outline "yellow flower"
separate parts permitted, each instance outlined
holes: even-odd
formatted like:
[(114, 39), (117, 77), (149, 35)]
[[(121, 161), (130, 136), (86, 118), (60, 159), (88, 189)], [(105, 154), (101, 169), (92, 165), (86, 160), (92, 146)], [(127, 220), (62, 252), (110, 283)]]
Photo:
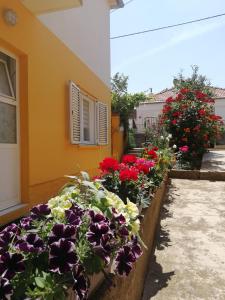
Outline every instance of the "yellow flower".
[(137, 219), (137, 220), (131, 223), (132, 231), (133, 234), (137, 234), (139, 232), (140, 228), (140, 220)]
[(139, 215), (139, 211), (136, 205), (136, 204), (133, 203), (127, 199), (127, 204), (125, 208), (125, 209), (127, 212), (130, 218), (133, 219), (135, 218)]
[(120, 212), (125, 208), (125, 204), (124, 203), (118, 196), (113, 193), (109, 192), (107, 192), (106, 197), (107, 201), (109, 206), (111, 206), (115, 208)]
[(57, 218), (62, 219), (65, 217), (65, 209), (64, 209), (60, 207), (55, 207), (51, 209), (51, 212), (52, 216)]

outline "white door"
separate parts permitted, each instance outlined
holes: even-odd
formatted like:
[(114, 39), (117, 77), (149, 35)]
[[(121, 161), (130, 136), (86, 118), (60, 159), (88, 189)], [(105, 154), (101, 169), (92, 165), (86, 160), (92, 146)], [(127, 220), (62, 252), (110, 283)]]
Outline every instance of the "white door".
[(17, 97), (16, 76), (17, 70), (16, 60), (9, 56), (1, 52), (0, 53), (0, 211), (13, 206), (20, 202), (19, 189), (19, 149), (18, 126), (18, 112), (19, 106)]

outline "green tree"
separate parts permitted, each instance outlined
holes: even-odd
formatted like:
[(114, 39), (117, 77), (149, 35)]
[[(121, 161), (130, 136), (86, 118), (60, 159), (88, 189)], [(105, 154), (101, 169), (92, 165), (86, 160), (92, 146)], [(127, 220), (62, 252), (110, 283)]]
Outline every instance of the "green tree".
[(126, 133), (128, 129), (128, 121), (130, 116), (133, 112), (135, 107), (141, 102), (146, 100), (146, 95), (143, 93), (133, 93), (135, 94), (128, 93), (128, 76), (123, 75), (125, 74), (116, 73), (111, 80), (112, 100), (112, 111), (118, 113), (119, 113), (121, 121), (124, 127)]
[(199, 74), (199, 67), (196, 65), (191, 65), (192, 73), (190, 77), (184, 77), (183, 73), (181, 72), (176, 76), (174, 78), (173, 82), (174, 86), (177, 91), (181, 90), (182, 88), (186, 88), (193, 91), (201, 91), (211, 97), (213, 97), (212, 89), (211, 88), (211, 84), (209, 80), (208, 80), (206, 76)]

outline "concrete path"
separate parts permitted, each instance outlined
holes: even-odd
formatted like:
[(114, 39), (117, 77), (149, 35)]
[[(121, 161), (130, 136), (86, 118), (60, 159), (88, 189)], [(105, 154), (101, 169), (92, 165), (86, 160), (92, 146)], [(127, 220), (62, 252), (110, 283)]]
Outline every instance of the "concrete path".
[(162, 211), (161, 222), (158, 235), (155, 254), (151, 260), (142, 300), (147, 300), (151, 299), (164, 300), (225, 300), (225, 182), (213, 182), (205, 180), (197, 180), (173, 179), (171, 185), (168, 196)]
[(221, 172), (224, 172), (225, 170), (225, 150), (209, 150), (211, 151), (205, 154), (204, 153), (201, 169), (201, 171)]

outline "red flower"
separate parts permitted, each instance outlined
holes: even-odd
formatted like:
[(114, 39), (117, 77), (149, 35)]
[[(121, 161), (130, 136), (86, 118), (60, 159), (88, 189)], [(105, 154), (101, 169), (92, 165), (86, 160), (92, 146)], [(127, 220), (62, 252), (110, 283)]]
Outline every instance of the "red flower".
[(166, 113), (170, 111), (171, 110), (171, 106), (167, 105), (164, 105), (163, 109), (163, 113)]
[(178, 124), (177, 123), (177, 119), (176, 121), (175, 119), (170, 122), (174, 125)]
[(170, 97), (166, 99), (166, 103), (170, 103), (174, 101), (173, 97)]
[(150, 150), (158, 151), (159, 149), (159, 148), (155, 146)]
[(127, 164), (134, 164), (136, 162), (137, 158), (135, 155), (131, 155), (127, 154), (129, 155), (124, 155), (122, 159), (122, 163)]
[(207, 95), (203, 93), (200, 91), (196, 91), (195, 94), (197, 99), (201, 100), (202, 99), (206, 97)]
[(113, 158), (109, 157), (107, 158), (106, 158), (99, 164), (100, 168), (103, 172), (111, 172), (115, 171), (119, 169), (119, 164), (117, 160)]
[(183, 100), (184, 97), (183, 94), (179, 93), (176, 98), (176, 100), (180, 101)]
[(121, 170), (119, 176), (119, 177), (121, 181), (132, 181), (130, 180), (137, 181), (138, 179), (138, 175), (139, 173), (137, 169), (133, 167), (130, 167), (132, 168)]
[(139, 172), (143, 172), (144, 174), (148, 174), (150, 170), (149, 166), (145, 164), (139, 164), (135, 166), (137, 167), (135, 168), (137, 168)]
[(207, 113), (206, 112), (204, 109), (200, 109), (198, 112), (198, 114), (201, 116), (203, 116)]
[(187, 88), (182, 88), (180, 91), (181, 94), (186, 94), (191, 91)]
[(216, 115), (211, 115), (209, 116), (211, 120), (215, 120), (215, 121), (223, 119), (221, 118), (223, 117)]
[(157, 152), (156, 154), (155, 150), (151, 149), (153, 150), (148, 151), (147, 153), (150, 158), (154, 160), (156, 160), (158, 157)]
[(177, 111), (173, 113), (172, 116), (175, 117), (179, 117), (182, 113)]

